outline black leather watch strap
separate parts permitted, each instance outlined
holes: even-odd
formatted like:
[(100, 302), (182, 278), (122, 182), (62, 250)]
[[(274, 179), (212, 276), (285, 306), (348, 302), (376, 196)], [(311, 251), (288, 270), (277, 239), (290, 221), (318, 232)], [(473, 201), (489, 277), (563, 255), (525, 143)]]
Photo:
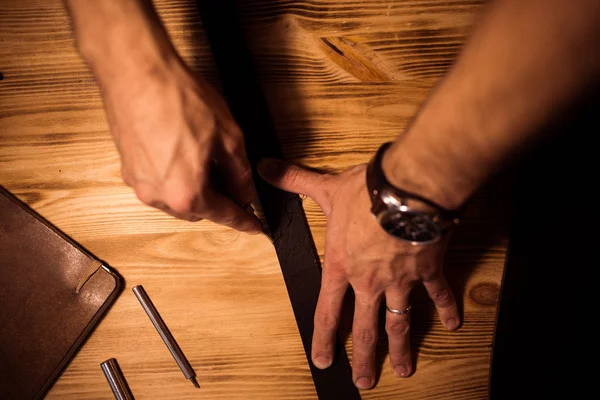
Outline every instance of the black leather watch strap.
[(392, 142), (387, 142), (380, 147), (373, 159), (369, 164), (367, 170), (367, 185), (373, 206), (372, 211), (376, 211), (378, 205), (381, 201), (379, 196), (383, 188), (393, 191), (399, 198), (408, 198), (420, 201), (436, 209), (441, 220), (452, 221), (457, 218), (462, 214), (463, 208), (456, 210), (449, 210), (417, 194), (403, 190), (391, 184), (386, 177), (382, 167), (382, 162), (384, 153), (392, 144)]

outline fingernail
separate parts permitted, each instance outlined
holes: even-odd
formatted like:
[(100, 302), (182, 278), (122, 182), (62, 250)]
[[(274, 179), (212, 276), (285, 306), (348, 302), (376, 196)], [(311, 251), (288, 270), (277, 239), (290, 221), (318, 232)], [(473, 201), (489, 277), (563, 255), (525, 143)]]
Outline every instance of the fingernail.
[(408, 370), (406, 366), (402, 365), (398, 365), (394, 368), (394, 372), (397, 377), (406, 377), (408, 374)]
[(451, 331), (456, 329), (457, 327), (458, 329), (458, 322), (456, 319), (452, 318), (446, 320), (446, 328)]
[(276, 179), (281, 173), (283, 169), (284, 164), (280, 161), (275, 159), (263, 159), (258, 162), (257, 168), (260, 175), (267, 180), (272, 179)]
[(361, 389), (370, 389), (372, 385), (372, 383), (371, 378), (367, 377), (361, 377), (356, 380), (356, 386)]
[(329, 357), (323, 356), (317, 356), (313, 361), (313, 363), (316, 367), (320, 369), (324, 369), (328, 368), (331, 364), (331, 361)]

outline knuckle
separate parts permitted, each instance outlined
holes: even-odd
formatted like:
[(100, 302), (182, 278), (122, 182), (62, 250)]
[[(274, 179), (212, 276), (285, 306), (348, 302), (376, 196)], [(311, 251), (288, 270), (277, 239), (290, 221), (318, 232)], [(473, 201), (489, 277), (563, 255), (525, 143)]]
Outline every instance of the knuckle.
[(325, 268), (324, 272), (326, 275), (327, 281), (334, 283), (344, 282), (346, 277), (346, 273), (345, 266), (344, 262), (329, 258), (325, 257)]
[(195, 202), (196, 196), (192, 191), (188, 190), (183, 190), (178, 192), (173, 192), (166, 195), (165, 203), (166, 203), (168, 207), (176, 213), (181, 214), (188, 213), (194, 209), (196, 201)]
[(212, 112), (210, 112), (203, 116), (202, 121), (202, 130), (206, 133), (212, 135), (216, 133), (218, 129), (218, 125), (216, 117)]
[(211, 113), (207, 113), (207, 115), (203, 115), (202, 118), (197, 120), (195, 130), (193, 131), (195, 136), (204, 144), (210, 143), (218, 134), (218, 125), (215, 116)]
[(377, 335), (375, 331), (371, 329), (360, 329), (354, 336), (354, 337), (359, 345), (370, 346), (374, 346), (376, 343), (377, 339)]
[(245, 153), (245, 145), (243, 139), (241, 135), (233, 134), (229, 134), (228, 137), (223, 139), (223, 144), (225, 148), (230, 154), (239, 155)]
[(409, 330), (410, 326), (409, 322), (406, 320), (402, 320), (390, 321), (388, 317), (388, 321), (386, 321), (386, 332), (391, 336), (399, 336), (407, 334)]
[(353, 281), (352, 284), (356, 293), (365, 294), (366, 297), (374, 297), (370, 294), (376, 293), (381, 285), (380, 281), (378, 277), (375, 273), (368, 273), (360, 278), (360, 281)]
[(241, 225), (245, 222), (244, 221), (240, 216), (236, 215), (230, 215), (223, 220), (222, 223), (223, 224), (230, 227), (236, 227)]
[(142, 185), (136, 184), (138, 185), (134, 185), (135, 194), (140, 201), (145, 204), (150, 205), (155, 201), (152, 191), (148, 190), (147, 189), (144, 185)]
[(314, 357), (321, 355), (325, 356), (329, 358), (331, 354), (335, 353), (335, 343), (328, 340), (323, 342), (324, 341), (318, 341), (313, 336), (312, 348), (314, 353)]
[(430, 294), (430, 296), (436, 305), (443, 307), (447, 307), (453, 304), (454, 300), (451, 291), (447, 288), (438, 291)]
[(361, 360), (357, 360), (353, 361), (353, 366), (355, 370), (360, 371), (368, 371), (372, 370), (374, 366), (373, 364), (370, 360), (366, 359), (359, 359)]
[(434, 281), (440, 278), (441, 276), (440, 272), (434, 268), (425, 268), (420, 272), (420, 276), (423, 281), (426, 282)]
[(316, 311), (314, 317), (314, 322), (315, 326), (319, 326), (320, 328), (324, 328), (329, 330), (333, 329), (337, 326), (338, 322), (338, 317), (329, 313), (320, 311)]
[(299, 182), (300, 178), (300, 170), (298, 167), (294, 166), (290, 166), (287, 171), (285, 175), (284, 175), (286, 183), (291, 187), (296, 187)]
[(328, 268), (338, 268), (343, 264), (343, 260), (344, 258), (341, 252), (338, 250), (334, 248), (330, 249), (328, 247), (325, 251), (324, 258)]

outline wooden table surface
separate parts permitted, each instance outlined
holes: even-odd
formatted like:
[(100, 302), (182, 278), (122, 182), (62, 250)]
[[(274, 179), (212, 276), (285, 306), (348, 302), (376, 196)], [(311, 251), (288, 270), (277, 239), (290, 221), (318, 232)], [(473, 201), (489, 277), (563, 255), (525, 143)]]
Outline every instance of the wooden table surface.
[[(0, 0), (0, 138), (0, 183), (77, 241), (120, 272), (127, 282), (123, 293), (49, 393), (48, 398), (112, 398), (99, 364), (112, 356), (117, 358), (136, 398), (271, 399), (316, 399), (316, 395), (273, 246), (266, 237), (241, 234), (208, 222), (191, 223), (177, 220), (141, 204), (121, 180), (119, 157), (108, 132), (99, 89), (75, 50), (67, 16), (60, 1)], [(480, 9), (480, 1), (405, 0), (401, 1), (246, 0), (239, 3), (244, 23), (285, 154), (291, 160), (335, 172), (368, 160), (379, 145), (402, 131), (439, 78), (449, 69)], [(383, 369), (376, 389), (361, 392), (364, 399), (486, 399), (497, 302), (506, 252), (505, 183), (496, 180), (475, 196), (447, 257), (446, 273), (460, 300), (465, 320), (459, 331), (445, 332), (423, 290), (416, 290), (413, 297), (412, 347), (416, 350), (416, 374), (407, 380), (393, 377), (385, 351), (385, 337), (378, 349)], [(217, 84), (213, 63), (193, 0), (155, 2), (176, 46), (186, 60), (208, 80)], [(185, 380), (130, 290), (136, 284), (143, 284), (198, 374), (200, 391)], [(323, 255), (325, 218), (309, 198), (304, 203), (319, 254)], [(351, 355), (351, 339), (346, 342)]]

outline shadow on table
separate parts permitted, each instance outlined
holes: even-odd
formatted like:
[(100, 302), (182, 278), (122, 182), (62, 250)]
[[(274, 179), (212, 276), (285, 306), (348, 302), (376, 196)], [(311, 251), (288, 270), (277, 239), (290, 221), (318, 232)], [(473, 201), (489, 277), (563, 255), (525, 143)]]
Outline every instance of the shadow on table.
[(600, 87), (596, 85), (576, 104), (545, 128), (549, 137), (524, 159), (516, 179), (514, 217), (510, 235), (510, 248), (500, 302), (492, 360), (490, 391), (490, 399), (525, 398), (586, 398), (597, 389), (595, 369), (582, 362), (586, 358), (593, 358), (597, 347), (597, 331), (593, 328), (597, 313), (598, 285), (594, 272), (598, 264), (598, 228), (600, 224), (600, 209), (597, 204), (598, 160), (598, 148), (595, 144), (600, 128), (598, 113), (600, 102)]

